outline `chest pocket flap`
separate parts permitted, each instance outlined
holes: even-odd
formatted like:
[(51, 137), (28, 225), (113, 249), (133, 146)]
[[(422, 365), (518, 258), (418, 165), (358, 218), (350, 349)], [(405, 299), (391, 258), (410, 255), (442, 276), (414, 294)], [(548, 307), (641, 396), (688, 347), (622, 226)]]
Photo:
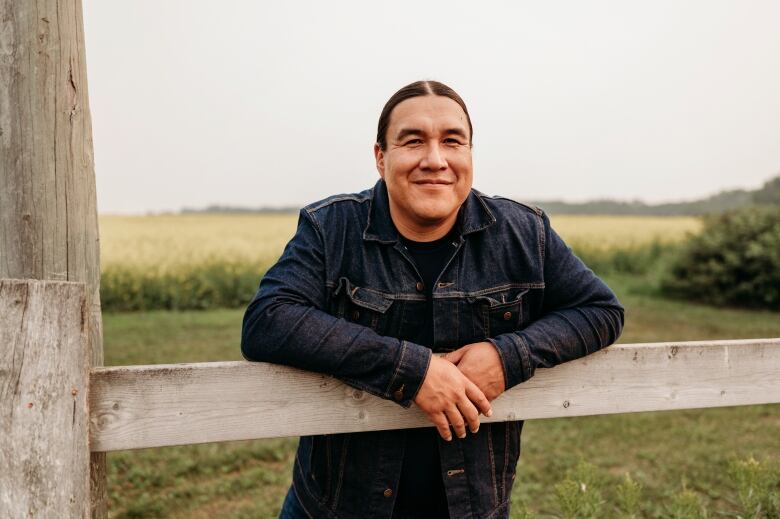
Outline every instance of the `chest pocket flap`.
[(471, 302), (475, 328), (475, 334), (479, 337), (486, 338), (517, 330), (527, 323), (527, 304), (525, 296), (529, 291), (528, 287), (507, 285), (485, 290), (471, 294), (467, 301)]
[(336, 304), (336, 314), (353, 322), (367, 326), (381, 333), (385, 327), (386, 321), (385, 315), (395, 301), (390, 295), (371, 289), (358, 286), (345, 277), (341, 277), (334, 293)]

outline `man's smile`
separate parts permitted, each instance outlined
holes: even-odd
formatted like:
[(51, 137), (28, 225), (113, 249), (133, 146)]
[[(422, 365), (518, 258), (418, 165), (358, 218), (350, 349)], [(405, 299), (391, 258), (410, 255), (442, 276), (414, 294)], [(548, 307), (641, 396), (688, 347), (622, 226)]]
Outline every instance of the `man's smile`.
[(428, 187), (446, 187), (451, 186), (454, 182), (441, 179), (425, 179), (423, 180), (413, 181), (412, 183), (419, 186)]

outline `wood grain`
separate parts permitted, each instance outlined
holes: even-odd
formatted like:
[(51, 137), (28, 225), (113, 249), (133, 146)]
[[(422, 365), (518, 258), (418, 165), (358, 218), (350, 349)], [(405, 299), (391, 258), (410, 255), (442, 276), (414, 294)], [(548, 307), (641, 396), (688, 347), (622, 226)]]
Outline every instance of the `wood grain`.
[(61, 517), (86, 518), (90, 516), (90, 484), (87, 395), (89, 378), (89, 352), (85, 288), (83, 283), (0, 280), (0, 439), (0, 516), (12, 518), (31, 517)]
[[(98, 368), (91, 373), (91, 449), (103, 451), (219, 441), (416, 427), (428, 425), (426, 417), (413, 406), (409, 410), (351, 387), (334, 378), (279, 365), (244, 362), (209, 363)], [(482, 422), (693, 408), (715, 407), (780, 402), (780, 339), (741, 340), (615, 345), (578, 360), (538, 372), (534, 378), (506, 392), (493, 402), (494, 415)]]
[[(103, 364), (102, 331), (99, 291), (100, 267), (91, 117), (89, 107), (82, 9), (81, 0), (0, 0), (0, 278), (37, 279), (86, 282), (92, 365)], [(102, 454), (92, 456), (94, 517), (106, 517), (105, 460)]]

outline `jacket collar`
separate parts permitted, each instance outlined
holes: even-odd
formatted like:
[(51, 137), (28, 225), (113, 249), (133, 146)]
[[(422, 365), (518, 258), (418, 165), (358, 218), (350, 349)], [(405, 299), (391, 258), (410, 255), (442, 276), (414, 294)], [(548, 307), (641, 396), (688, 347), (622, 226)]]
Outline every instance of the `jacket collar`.
[[(399, 238), (398, 232), (391, 219), (387, 189), (384, 179), (380, 179), (373, 188), (371, 197), (367, 224), (363, 233), (363, 239), (367, 241), (377, 241), (383, 243), (396, 243)], [(482, 199), (482, 193), (472, 188), (470, 193), (460, 208), (457, 225), (460, 225), (460, 234), (464, 235), (483, 230), (497, 221)]]

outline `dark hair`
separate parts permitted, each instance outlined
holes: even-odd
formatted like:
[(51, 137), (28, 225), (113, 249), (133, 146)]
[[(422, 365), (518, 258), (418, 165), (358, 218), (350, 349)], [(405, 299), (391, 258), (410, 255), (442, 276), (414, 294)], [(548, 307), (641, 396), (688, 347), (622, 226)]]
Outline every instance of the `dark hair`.
[(387, 141), (386, 135), (390, 120), (391, 113), (396, 106), (403, 101), (414, 97), (430, 95), (435, 95), (449, 98), (456, 102), (463, 110), (467, 118), (469, 129), (469, 141), (470, 143), (473, 135), (473, 129), (470, 117), (466, 106), (462, 98), (452, 89), (448, 86), (440, 82), (431, 80), (417, 81), (403, 87), (390, 97), (386, 103), (382, 111), (378, 122), (377, 137), (376, 141), (382, 151), (386, 151)]

